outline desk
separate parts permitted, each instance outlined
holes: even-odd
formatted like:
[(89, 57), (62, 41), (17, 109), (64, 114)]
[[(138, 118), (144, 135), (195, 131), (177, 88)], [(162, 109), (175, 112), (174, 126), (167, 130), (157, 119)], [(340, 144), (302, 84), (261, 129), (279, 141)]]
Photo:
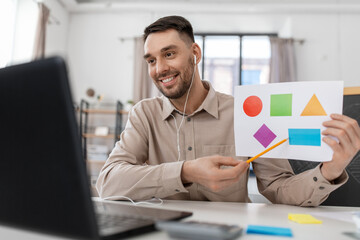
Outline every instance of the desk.
[[(272, 204), (242, 203), (206, 202), (165, 200), (163, 205), (154, 207), (161, 208), (179, 210), (192, 211), (194, 215), (184, 220), (193, 220), (232, 224), (236, 224), (242, 226), (245, 231), (248, 224), (276, 226), (281, 227), (287, 227), (292, 229), (294, 236), (293, 238), (279, 237), (260, 235), (250, 235), (244, 234), (238, 238), (243, 240), (260, 239), (278, 240), (293, 239), (323, 239), (350, 240), (353, 239), (341, 233), (344, 232), (356, 232), (355, 224), (333, 219), (322, 217), (316, 217), (324, 222), (321, 224), (312, 224), (308, 225), (300, 224), (288, 220), (287, 213), (303, 213), (312, 214), (318, 212), (332, 212), (355, 211), (360, 211), (359, 207), (354, 208), (346, 207), (335, 207), (323, 206), (315, 208), (309, 208)], [(60, 239), (62, 238), (51, 237), (38, 234), (15, 230), (14, 229), (0, 226), (0, 239)], [(153, 239), (159, 240), (164, 239), (169, 239), (165, 232), (153, 232), (148, 234), (135, 237), (134, 239), (144, 240)], [(131, 204), (126, 202), (118, 202), (115, 204)]]

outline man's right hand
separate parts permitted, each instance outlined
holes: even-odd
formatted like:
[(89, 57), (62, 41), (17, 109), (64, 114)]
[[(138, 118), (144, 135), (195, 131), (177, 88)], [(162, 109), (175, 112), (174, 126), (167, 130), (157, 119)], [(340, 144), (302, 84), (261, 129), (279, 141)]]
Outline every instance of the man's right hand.
[[(197, 183), (202, 185), (214, 191), (220, 191), (231, 185), (239, 180), (242, 174), (246, 172), (249, 166), (249, 164), (244, 161), (235, 160), (233, 157), (213, 156), (209, 157), (205, 157), (192, 160), (185, 161), (181, 173), (181, 179), (184, 184), (189, 183)], [(232, 166), (228, 168), (219, 168), (222, 166)]]

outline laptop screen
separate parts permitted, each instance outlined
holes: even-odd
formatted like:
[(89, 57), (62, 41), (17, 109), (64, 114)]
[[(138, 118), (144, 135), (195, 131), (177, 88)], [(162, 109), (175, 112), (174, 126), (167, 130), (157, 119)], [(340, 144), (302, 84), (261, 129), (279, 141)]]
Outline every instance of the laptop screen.
[(24, 64), (0, 69), (0, 107), (1, 111), (0, 124), (0, 147), (0, 183), (0, 223), (8, 225), (37, 230), (38, 229), (45, 230), (50, 233), (87, 238), (97, 238), (97, 230), (85, 166), (85, 162), (82, 157), (79, 132), (77, 126), (65, 65), (61, 58), (51, 58)]

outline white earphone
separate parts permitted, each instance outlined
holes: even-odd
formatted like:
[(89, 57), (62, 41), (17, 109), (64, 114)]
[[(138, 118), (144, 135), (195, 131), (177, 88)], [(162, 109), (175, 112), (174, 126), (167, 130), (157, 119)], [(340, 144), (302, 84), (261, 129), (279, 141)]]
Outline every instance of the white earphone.
[(184, 108), (181, 121), (179, 127), (177, 126), (177, 122), (175, 116), (171, 114), (172, 117), (174, 118), (176, 131), (177, 135), (177, 142), (178, 160), (176, 161), (180, 161), (181, 156), (180, 145), (180, 138), (179, 140), (180, 130), (185, 117), (185, 112), (188, 99), (189, 94), (192, 86), (195, 74), (196, 66), (196, 55), (194, 55), (194, 71), (193, 71), (191, 83), (189, 89), (187, 93), (186, 100), (184, 106)]

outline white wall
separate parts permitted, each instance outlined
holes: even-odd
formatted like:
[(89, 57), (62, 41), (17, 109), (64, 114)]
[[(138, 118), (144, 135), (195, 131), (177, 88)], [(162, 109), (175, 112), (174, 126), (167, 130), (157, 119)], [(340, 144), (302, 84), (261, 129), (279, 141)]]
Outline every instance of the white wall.
[[(103, 12), (70, 13), (67, 51), (74, 95), (76, 102), (85, 97), (86, 89), (93, 87), (97, 93), (105, 96), (104, 101), (113, 102), (118, 99), (124, 102), (132, 98), (133, 82), (133, 44), (132, 37), (141, 36), (143, 29), (149, 24), (162, 16), (174, 14), (182, 15), (192, 22), (195, 32), (220, 32), (224, 33), (235, 32), (241, 33), (260, 32), (277, 33), (281, 36), (305, 39), (305, 44), (296, 44), (298, 79), (302, 81), (335, 80), (345, 80), (345, 86), (360, 86), (360, 69), (357, 64), (360, 53), (360, 28), (356, 27), (360, 21), (360, 11), (338, 13), (337, 11), (289, 11), (255, 13), (249, 11), (239, 12), (233, 11), (221, 13), (211, 12), (178, 11), (174, 10), (148, 11), (143, 9), (139, 11), (121, 11)], [(121, 42), (119, 38), (126, 38)]]
[[(143, 29), (152, 19), (146, 14), (127, 13), (115, 14), (94, 13), (92, 14), (75, 14), (71, 15), (68, 48), (69, 64), (71, 68), (71, 77), (74, 89), (74, 97), (77, 101), (85, 97), (86, 89), (91, 88), (95, 89), (95, 94), (104, 96), (104, 102), (114, 102), (120, 99), (124, 104), (127, 100), (132, 99), (133, 81), (133, 53), (134, 49), (133, 38), (136, 36), (140, 36)], [(119, 38), (126, 38), (120, 42)]]

